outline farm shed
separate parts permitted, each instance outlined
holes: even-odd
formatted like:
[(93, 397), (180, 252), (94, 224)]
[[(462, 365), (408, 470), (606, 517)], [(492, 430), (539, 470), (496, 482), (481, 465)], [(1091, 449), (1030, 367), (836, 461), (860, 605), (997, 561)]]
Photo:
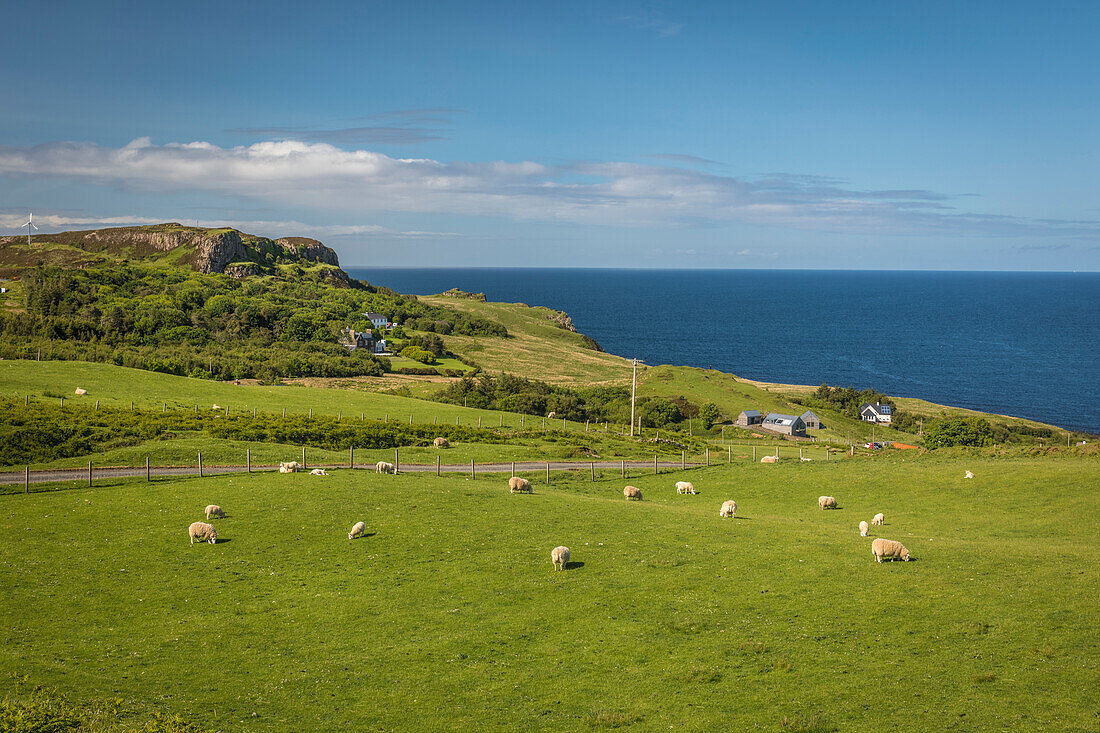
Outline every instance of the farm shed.
[(763, 418), (760, 412), (756, 410), (745, 410), (740, 413), (734, 423), (738, 426), (746, 427), (759, 424), (762, 422)]
[(762, 427), (778, 433), (800, 437), (806, 437), (806, 425), (801, 418), (797, 416), (774, 413), (769, 413), (764, 419), (762, 423)]

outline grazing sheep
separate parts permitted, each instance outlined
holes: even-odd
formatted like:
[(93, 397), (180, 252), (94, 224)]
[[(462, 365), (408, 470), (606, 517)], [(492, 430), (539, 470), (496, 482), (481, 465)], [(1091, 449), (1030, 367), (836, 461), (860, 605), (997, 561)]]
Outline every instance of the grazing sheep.
[(383, 461), (376, 462), (376, 473), (383, 473), (396, 474), (396, 468), (394, 464)]
[(552, 411), (547, 414), (547, 418), (550, 419), (556, 417), (556, 412), (555, 412)]
[(442, 437), (436, 437), (433, 442), (434, 447), (439, 448), (450, 448), (449, 442), (446, 438)]
[(223, 408), (215, 403), (212, 406), (212, 410), (216, 411), (221, 409)]
[(354, 525), (349, 533), (348, 538), (350, 540), (362, 536), (365, 531), (365, 523), (361, 521)]
[(768, 455), (761, 458), (761, 463), (778, 463), (779, 459), (778, 456), (772, 455)]
[(88, 391), (82, 388), (76, 388), (75, 390), (75, 394), (78, 395), (86, 395)]
[(830, 496), (820, 496), (818, 501), (819, 507), (823, 510), (831, 508), (832, 509), (837, 509), (837, 502), (835, 498)]
[(860, 536), (867, 536), (869, 528), (868, 522), (864, 521), (860, 521), (859, 524)]
[(871, 523), (873, 525), (884, 525), (884, 513), (878, 513), (872, 518)]
[(692, 483), (684, 481), (680, 481), (675, 484), (678, 494), (697, 494), (697, 493)]
[(625, 499), (632, 500), (642, 500), (642, 492), (638, 488), (631, 486), (626, 486), (623, 491)]
[(967, 479), (971, 479), (975, 476), (974, 475), (971, 471), (967, 470), (964, 477)]
[(315, 468), (310, 471), (310, 475), (323, 476), (327, 476), (328, 474), (324, 469), (320, 468)]
[(281, 462), (279, 468), (279, 473), (293, 473), (298, 471), (303, 466), (295, 461), (290, 462)]
[(732, 500), (728, 500), (721, 505), (720, 512), (720, 517), (727, 517), (731, 518), (735, 517), (736, 509), (736, 502)]
[(564, 570), (570, 559), (570, 551), (568, 547), (562, 546), (558, 546), (552, 550), (551, 557), (555, 570)]
[(510, 493), (533, 493), (532, 487), (529, 481), (523, 477), (512, 476), (509, 480), (509, 487)]
[(192, 546), (197, 538), (200, 542), (206, 541), (211, 544), (215, 544), (217, 540), (217, 532), (213, 525), (203, 522), (196, 521), (190, 525), (188, 531)]
[(877, 562), (881, 563), (883, 558), (900, 559), (907, 561), (911, 560), (909, 552), (905, 546), (899, 542), (881, 538), (877, 538), (872, 543), (872, 552)]
[(221, 518), (225, 518), (226, 516), (224, 510), (218, 505), (208, 505), (205, 509), (205, 513), (207, 521), (213, 516)]

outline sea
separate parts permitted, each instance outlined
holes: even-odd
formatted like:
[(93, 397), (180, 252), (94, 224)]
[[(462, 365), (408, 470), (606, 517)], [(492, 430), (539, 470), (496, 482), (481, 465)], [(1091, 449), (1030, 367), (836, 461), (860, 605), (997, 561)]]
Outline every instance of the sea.
[(917, 397), (943, 404), (1029, 418), (1076, 430), (1100, 434), (1100, 273), (873, 271), (659, 270), (547, 268), (350, 268), (351, 276), (407, 294), (434, 294), (451, 288), (484, 293), (489, 301), (519, 302), (567, 311), (578, 330), (594, 338), (608, 352), (654, 364), (676, 364), (718, 369), (744, 378), (777, 383), (869, 387), (894, 396)]

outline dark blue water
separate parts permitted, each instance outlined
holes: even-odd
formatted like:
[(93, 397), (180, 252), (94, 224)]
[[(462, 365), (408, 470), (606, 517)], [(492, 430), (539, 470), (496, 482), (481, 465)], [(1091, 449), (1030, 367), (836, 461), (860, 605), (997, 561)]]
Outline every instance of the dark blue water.
[(714, 368), (748, 378), (772, 382), (872, 387), (892, 395), (913, 397), (990, 412), (1027, 417), (1075, 429), (1100, 432), (1100, 273), (1029, 273), (686, 270), (531, 269), (446, 269), (348, 268), (352, 276), (405, 293), (432, 294), (454, 287), (486, 294), (489, 300), (543, 305), (569, 312), (578, 330), (596, 339), (607, 351), (627, 357), (637, 356), (652, 364), (669, 363)]

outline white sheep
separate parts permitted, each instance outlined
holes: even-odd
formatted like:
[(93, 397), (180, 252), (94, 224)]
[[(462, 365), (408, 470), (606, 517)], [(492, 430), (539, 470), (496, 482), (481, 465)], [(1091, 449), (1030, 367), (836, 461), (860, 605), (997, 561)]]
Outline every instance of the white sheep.
[(196, 521), (190, 525), (188, 530), (191, 543), (193, 545), (196, 539), (201, 542), (205, 541), (211, 544), (215, 544), (217, 540), (217, 532), (213, 525), (204, 522)]
[(720, 517), (734, 518), (735, 516), (737, 506), (735, 501), (731, 500), (727, 500), (721, 505), (720, 512)]
[(869, 530), (869, 526), (868, 522), (864, 520), (859, 522), (859, 528), (861, 536), (867, 536)]
[(872, 552), (877, 562), (881, 563), (883, 558), (900, 559), (906, 561), (910, 561), (910, 556), (909, 552), (902, 543), (877, 537), (872, 543)]
[(213, 516), (221, 518), (225, 518), (226, 516), (224, 510), (218, 505), (208, 505), (205, 509), (205, 513), (207, 521)]
[(439, 448), (450, 448), (449, 441), (444, 437), (436, 437), (433, 442), (434, 447)]
[(547, 418), (550, 419), (556, 417), (556, 412), (552, 411), (547, 414)]
[(778, 463), (780, 457), (773, 455), (767, 455), (762, 457), (760, 463)]
[(564, 570), (570, 559), (570, 551), (568, 547), (562, 546), (558, 546), (552, 550), (551, 557), (555, 570)]
[(818, 501), (819, 507), (823, 510), (831, 508), (832, 509), (837, 509), (837, 502), (835, 498), (830, 496), (820, 496)]
[(299, 463), (295, 461), (289, 462), (281, 462), (279, 466), (279, 473), (293, 473), (298, 471), (303, 467)]
[(328, 472), (321, 468), (315, 468), (310, 471), (310, 475), (321, 476), (328, 476)]
[(221, 409), (223, 408), (215, 403), (212, 406), (212, 410), (216, 411)]
[(697, 494), (696, 490), (691, 482), (684, 481), (680, 481), (675, 484), (678, 495), (679, 494)]
[(969, 479), (970, 479), (974, 478), (974, 474), (970, 471), (968, 469), (965, 473), (965, 474), (964, 478)]
[(395, 465), (384, 461), (380, 461), (375, 464), (376, 473), (383, 473), (396, 474), (397, 472)]
[(88, 391), (82, 388), (76, 388), (75, 390), (75, 394), (78, 395), (86, 395)]
[(349, 540), (362, 536), (365, 531), (365, 523), (359, 520), (352, 528), (348, 535)]
[(871, 523), (873, 525), (884, 525), (884, 513), (878, 513), (872, 518)]
[(509, 489), (510, 493), (533, 493), (532, 487), (529, 481), (523, 477), (513, 476), (509, 480)]
[(624, 489), (624, 497), (628, 500), (642, 500), (642, 492), (636, 487), (627, 485)]

